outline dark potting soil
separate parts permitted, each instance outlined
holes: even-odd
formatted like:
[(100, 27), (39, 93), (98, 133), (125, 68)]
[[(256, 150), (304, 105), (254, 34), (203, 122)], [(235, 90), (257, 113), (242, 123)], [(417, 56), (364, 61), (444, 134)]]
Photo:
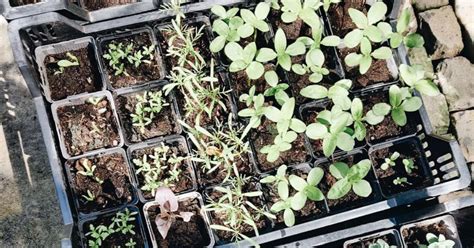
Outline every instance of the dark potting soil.
[[(154, 138), (168, 135), (180, 133), (180, 127), (177, 122), (177, 118), (173, 108), (173, 102), (171, 97), (165, 97), (167, 106), (163, 106), (160, 112), (154, 116), (152, 123), (146, 126), (143, 133), (141, 132), (140, 127), (134, 126), (131, 114), (135, 114), (135, 109), (138, 102), (137, 96), (143, 96), (144, 93), (149, 91), (141, 91), (133, 94), (121, 95), (117, 97), (117, 107), (119, 116), (128, 141), (135, 143)], [(154, 90), (150, 90), (150, 92), (157, 92), (161, 90), (156, 89)], [(148, 108), (148, 105), (144, 106)]]
[(186, 248), (197, 247), (203, 247), (210, 244), (210, 234), (206, 226), (204, 219), (201, 214), (201, 209), (197, 198), (192, 200), (180, 201), (179, 204), (178, 212), (190, 212), (194, 213), (189, 222), (185, 222), (180, 218), (178, 218), (173, 222), (165, 239), (164, 240), (158, 230), (155, 220), (160, 211), (159, 206), (152, 206), (147, 210), (149, 215), (152, 228), (158, 247), (163, 248), (186, 247)]
[(274, 162), (268, 162), (266, 158), (266, 154), (261, 153), (260, 150), (265, 146), (274, 144), (274, 140), (278, 133), (276, 129), (276, 123), (274, 123), (264, 117), (262, 120), (262, 124), (251, 134), (251, 140), (254, 145), (257, 160), (260, 170), (265, 171), (269, 171), (273, 169), (278, 167), (283, 164), (290, 165), (302, 163), (308, 161), (310, 156), (306, 148), (303, 134), (298, 134), (297, 138), (292, 144), (292, 148), (289, 150), (281, 153), (278, 159)]
[[(229, 172), (223, 165), (211, 173), (207, 173), (203, 172), (201, 168), (198, 168), (198, 172), (200, 176), (200, 184), (206, 187), (217, 185), (223, 183), (229, 173), (233, 174), (234, 172), (232, 168)], [(243, 156), (234, 158), (235, 165), (238, 170), (240, 175), (245, 175), (250, 176), (254, 175), (254, 168), (252, 163), (248, 155), (244, 154)]]
[[(167, 186), (175, 193), (180, 193), (189, 190), (193, 188), (193, 176), (192, 178), (193, 168), (185, 161), (181, 162), (178, 169), (182, 171), (180, 173), (178, 182), (173, 182), (173, 184)], [(173, 154), (179, 157), (188, 157), (187, 150), (185, 144), (175, 141), (164, 144), (170, 147), (169, 151), (167, 153), (167, 157), (173, 156)], [(161, 144), (156, 146), (133, 151), (131, 155), (132, 159), (143, 159), (144, 154), (149, 156), (154, 154), (154, 148), (161, 146)], [(169, 170), (172, 165), (170, 164), (166, 164), (166, 169), (163, 169), (158, 181), (160, 182), (168, 177)], [(138, 184), (138, 188), (140, 189), (144, 186), (145, 182), (145, 177), (143, 173), (137, 174)], [(146, 200), (153, 199), (155, 198), (150, 191), (141, 190), (143, 195)], [(132, 162), (136, 172), (139, 168)]]
[[(406, 142), (399, 143), (390, 147), (377, 150), (371, 153), (371, 159), (375, 169), (377, 177), (380, 183), (383, 195), (388, 196), (414, 189), (421, 188), (432, 185), (431, 176), (426, 174), (423, 168), (424, 164), (422, 161), (422, 154), (415, 142), (411, 140), (407, 140)], [(398, 152), (400, 156), (395, 162), (396, 166), (391, 166), (385, 171), (380, 168), (384, 162), (385, 158), (389, 158), (394, 152)], [(412, 173), (407, 173), (403, 164), (403, 159), (413, 159), (417, 169), (413, 169)], [(410, 184), (395, 185), (393, 182), (397, 177), (401, 178), (406, 177)]]
[(82, 0), (83, 4), (83, 5), (87, 10), (92, 11), (115, 6), (124, 5), (137, 2), (137, 0)]
[(9, 0), (9, 3), (11, 7), (23, 6), (24, 5), (33, 4), (43, 2), (42, 0)]
[[(301, 223), (313, 219), (317, 216), (325, 213), (324, 201), (318, 201), (318, 202), (307, 199), (305, 206), (301, 210), (292, 212), (295, 214), (296, 224)], [(277, 202), (281, 199), (278, 194), (278, 189), (274, 185), (266, 184), (262, 184), (262, 190), (267, 200), (267, 204), (268, 210)], [(283, 211), (273, 214), (275, 214), (277, 218), (275, 221), (276, 224), (284, 224)], [(307, 174), (300, 170), (293, 170), (290, 174), (296, 175), (306, 180), (307, 178)], [(298, 192), (289, 185), (289, 196), (293, 196)]]
[(348, 245), (347, 248), (369, 248), (371, 244), (375, 244), (379, 239), (384, 240), (390, 246), (395, 246), (398, 244), (396, 236), (391, 233), (389, 233), (375, 238), (371, 238), (362, 240), (360, 242), (354, 243)]
[[(136, 233), (132, 235), (131, 233), (123, 234), (121, 232), (115, 232), (102, 241), (101, 247), (122, 247), (128, 242), (132, 239), (136, 243), (135, 247), (144, 247), (145, 241), (145, 237), (142, 236), (139, 219), (139, 215), (134, 215), (135, 221), (126, 222), (129, 224), (133, 224), (133, 228), (132, 230)], [(96, 229), (99, 225), (103, 225), (107, 227), (113, 222), (112, 219), (116, 214), (112, 214), (95, 219), (84, 223), (83, 226), (83, 231), (84, 235), (90, 231), (90, 225), (92, 224)], [(88, 240), (93, 239), (90, 235), (84, 237)]]
[[(374, 126), (370, 125), (367, 125), (367, 132), (366, 139), (368, 143), (374, 144), (389, 140), (395, 138), (416, 133), (417, 130), (412, 121), (417, 116), (413, 113), (407, 113), (407, 124), (402, 127), (398, 126), (393, 120), (390, 114), (386, 116), (382, 122)], [(370, 111), (375, 104), (384, 102), (389, 104), (389, 94), (387, 90), (382, 92), (377, 92), (376, 94), (372, 94), (368, 95), (365, 99), (362, 99), (364, 104), (364, 115), (369, 111)]]
[[(142, 63), (137, 67), (130, 63), (124, 61), (124, 70), (130, 75), (121, 74), (115, 77), (115, 71), (105, 58), (101, 58), (104, 62), (105, 67), (110, 83), (115, 89), (137, 85), (152, 81), (161, 79), (165, 73), (165, 69), (161, 61), (161, 55), (155, 51), (153, 60), (151, 60), (151, 64), (146, 63)], [(132, 54), (135, 54), (135, 52), (142, 51), (144, 47), (150, 47), (154, 43), (149, 32), (143, 32), (133, 35), (106, 41), (101, 44), (102, 54), (107, 54), (109, 44), (113, 44), (117, 45), (122, 43), (125, 48), (128, 44), (133, 44)]]
[[(357, 195), (352, 190), (347, 194), (341, 198), (337, 199), (327, 199), (327, 203), (330, 210), (336, 211), (346, 209), (351, 209), (356, 207), (370, 204), (376, 197), (375, 192), (375, 188), (372, 182), (373, 180), (373, 173), (370, 171), (364, 179), (370, 183), (372, 187), (372, 191), (371, 195), (365, 198)], [(324, 171), (324, 176), (319, 186), (324, 195), (327, 195), (330, 189), (339, 179), (334, 178), (329, 171), (330, 163), (325, 163), (320, 166)], [(351, 168), (355, 164), (368, 157), (365, 153), (360, 153), (339, 159), (335, 160), (338, 162), (343, 162), (347, 164)]]
[(270, 22), (275, 33), (280, 28), (283, 30), (286, 36), (287, 40), (292, 41), (294, 41), (301, 36), (312, 37), (312, 31), (310, 27), (306, 24), (299, 18), (295, 21), (291, 23), (286, 23), (281, 20), (281, 11), (277, 11), (272, 9), (268, 17), (269, 22)]
[(120, 142), (120, 137), (118, 131), (118, 124), (115, 119), (110, 104), (106, 98), (103, 98), (100, 102), (95, 105), (88, 102), (76, 105), (59, 107), (57, 111), (59, 122), (63, 137), (66, 149), (71, 156), (75, 156), (94, 150), (102, 148), (109, 148), (118, 146)]
[[(211, 39), (206, 31), (207, 25), (203, 22), (188, 24), (187, 28), (192, 28), (194, 34), (201, 30), (201, 34), (200, 38), (195, 41), (194, 46), (194, 51), (200, 54), (204, 61), (209, 67), (212, 58), (214, 60), (214, 65), (217, 65), (217, 60), (214, 54), (209, 49)], [(166, 59), (165, 59), (167, 67), (171, 70), (173, 68), (179, 65), (178, 57), (173, 56), (168, 53), (169, 44), (172, 40), (172, 45), (175, 47), (182, 47), (185, 45), (183, 41), (177, 37), (173, 38), (176, 34), (171, 25), (164, 28), (159, 28), (159, 40), (162, 50), (166, 55)], [(195, 62), (195, 59), (193, 55), (188, 55), (187, 58), (191, 63)], [(189, 64), (185, 63), (183, 66), (188, 69), (193, 69)], [(200, 28), (204, 27), (202, 30)]]
[[(71, 173), (71, 184), (79, 204), (79, 211), (83, 213), (90, 213), (119, 206), (131, 202), (133, 197), (133, 188), (131, 183), (127, 164), (123, 157), (119, 152), (114, 154), (84, 158), (74, 161), (68, 161), (66, 164)], [(78, 173), (85, 170), (84, 163), (90, 167), (96, 166), (92, 177)], [(89, 190), (96, 198), (92, 201), (88, 201), (83, 197), (88, 195)], [(99, 183), (100, 179), (104, 183)]]
[(357, 27), (353, 22), (349, 14), (349, 9), (352, 8), (359, 10), (367, 14), (367, 7), (365, 4), (366, 0), (345, 0), (340, 3), (331, 5), (328, 11), (327, 15), (329, 19), (333, 33), (338, 36), (342, 38), (348, 33), (353, 30), (357, 28)]
[(432, 233), (438, 236), (442, 234), (448, 239), (454, 240), (454, 234), (444, 222), (445, 221), (440, 221), (442, 222), (435, 223), (425, 226), (417, 226), (402, 230), (402, 236), (408, 248), (418, 248), (422, 244), (427, 244), (426, 236), (428, 233)]
[(69, 96), (87, 92), (91, 93), (102, 89), (101, 80), (97, 70), (97, 63), (96, 63), (93, 49), (91, 46), (83, 48), (77, 50), (67, 51), (78, 58), (79, 66), (66, 67), (63, 73), (54, 75), (60, 70), (57, 62), (64, 59), (71, 60), (66, 54), (67, 52), (47, 56), (44, 60), (44, 64), (46, 69), (46, 75), (48, 79), (49, 89), (51, 93), (51, 99), (55, 101), (63, 99)]
[[(228, 221), (227, 220), (228, 216), (225, 216), (225, 213), (212, 211), (211, 214), (211, 224), (227, 226), (224, 222)], [(255, 237), (254, 229), (250, 225), (243, 223), (239, 232), (249, 237)], [(232, 241), (233, 233), (217, 230), (215, 232), (219, 239), (226, 241)], [(260, 232), (267, 227), (266, 218), (264, 215), (261, 215), (260, 219), (254, 219), (255, 224)], [(258, 191), (257, 183), (253, 182), (248, 182), (242, 187), (242, 192), (251, 192)], [(256, 206), (257, 208), (261, 208), (264, 204), (260, 197), (245, 197), (245, 200), (250, 202)], [(216, 203), (222, 197), (223, 193), (215, 190), (209, 192), (207, 196), (209, 198)], [(252, 216), (258, 216), (254, 209), (250, 208), (246, 208)], [(228, 203), (228, 201), (224, 201), (223, 203)]]

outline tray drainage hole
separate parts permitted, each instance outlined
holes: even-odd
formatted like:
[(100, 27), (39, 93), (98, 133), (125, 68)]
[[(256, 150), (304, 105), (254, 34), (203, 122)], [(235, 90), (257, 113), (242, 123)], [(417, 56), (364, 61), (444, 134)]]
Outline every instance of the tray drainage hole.
[(437, 163), (442, 163), (451, 159), (452, 157), (453, 156), (449, 153), (447, 154), (446, 154), (442, 156), (441, 156), (437, 159)]
[(447, 171), (451, 169), (455, 168), (455, 166), (453, 162), (451, 162), (447, 164), (440, 167), (440, 170), (443, 171)]
[(445, 180), (450, 180), (450, 179), (459, 177), (459, 173), (456, 171), (452, 171), (442, 177)]
[(425, 153), (425, 154), (427, 158), (431, 157), (432, 153), (431, 155), (431, 151), (427, 150)]
[(430, 161), (429, 164), (430, 167), (434, 167), (435, 165), (436, 164), (432, 161)]

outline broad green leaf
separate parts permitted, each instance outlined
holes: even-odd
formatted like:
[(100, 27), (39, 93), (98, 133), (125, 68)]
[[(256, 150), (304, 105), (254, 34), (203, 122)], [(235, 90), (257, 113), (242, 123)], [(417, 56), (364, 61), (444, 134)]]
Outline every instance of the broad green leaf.
[(238, 31), (239, 36), (243, 38), (247, 38), (253, 35), (254, 31), (255, 31), (253, 26), (247, 23), (239, 27), (237, 33)]
[(351, 104), (351, 113), (353, 118), (357, 120), (361, 119), (363, 115), (363, 105), (361, 100), (359, 99), (361, 98), (354, 98)]
[(233, 61), (244, 60), (243, 53), (243, 49), (238, 43), (234, 42), (229, 42), (225, 47), (224, 51), (226, 55), (229, 59)]
[(290, 98), (289, 100), (284, 103), (281, 109), (281, 113), (282, 117), (280, 118), (284, 119), (287, 119), (292, 117), (293, 115), (295, 104), (295, 98)]
[(285, 52), (291, 56), (295, 56), (304, 54), (306, 52), (306, 48), (304, 44), (298, 41), (295, 41), (295, 42), (288, 46)]
[(360, 59), (359, 72), (362, 75), (366, 73), (370, 68), (372, 63), (372, 57), (370, 56), (363, 56), (361, 60)]
[(381, 47), (373, 51), (371, 55), (376, 59), (383, 60), (388, 59), (392, 57), (392, 50), (390, 48), (386, 47)]
[(277, 176), (282, 177), (284, 177), (286, 174), (287, 166), (285, 165), (281, 165), (277, 170)]
[(432, 96), (436, 96), (440, 94), (440, 92), (437, 86), (430, 80), (421, 80), (417, 82), (416, 82), (414, 86), (416, 90), (425, 95)]
[(368, 111), (365, 117), (365, 121), (369, 124), (374, 126), (380, 123), (384, 120), (384, 116), (375, 115), (373, 112), (374, 111)]
[(294, 118), (291, 120), (290, 127), (294, 132), (301, 133), (305, 132), (306, 128), (306, 127), (305, 123), (298, 119)]
[(364, 124), (360, 121), (355, 121), (354, 124), (354, 136), (357, 140), (362, 141), (365, 139), (366, 133), (366, 128)]
[(313, 29), (317, 29), (320, 28), (321, 24), (319, 16), (316, 13), (314, 9), (310, 8), (305, 8), (299, 13), (299, 17), (307, 24)]
[(352, 188), (353, 188), (354, 193), (355, 193), (359, 196), (363, 197), (367, 197), (372, 193), (372, 189), (370, 184), (369, 182), (365, 180), (361, 180), (361, 181), (354, 183)]
[(396, 26), (397, 33), (403, 34), (408, 28), (411, 21), (411, 15), (410, 10), (409, 8), (405, 8), (400, 15)]
[(291, 12), (295, 12), (297, 13), (302, 10), (302, 6), (301, 1), (287, 0), (281, 0), (281, 1), (285, 8), (289, 9)]
[(360, 44), (361, 41), (363, 37), (363, 31), (358, 29), (355, 29), (347, 34), (344, 38), (344, 44), (349, 48), (353, 48)]
[(308, 78), (310, 82), (314, 83), (318, 83), (318, 82), (322, 81), (323, 77), (323, 75), (318, 73), (313, 73), (308, 77), (310, 78)]
[(240, 11), (240, 15), (245, 22), (251, 24), (255, 23), (257, 20), (256, 16), (250, 10), (246, 9), (241, 9)]
[(384, 33), (377, 27), (372, 25), (365, 29), (364, 31), (364, 35), (370, 39), (370, 41), (378, 43), (382, 42), (384, 38)]
[(349, 79), (342, 79), (333, 84), (339, 86), (347, 90), (351, 90), (350, 89), (352, 86), (352, 81)]
[(313, 123), (309, 125), (308, 125), (306, 129), (306, 134), (310, 139), (317, 140), (324, 138), (328, 132), (327, 128), (325, 125), (318, 123)]
[(282, 200), (286, 200), (288, 198), (289, 194), (289, 188), (287, 183), (285, 182), (279, 182), (277, 186), (278, 188), (278, 194)]
[(275, 213), (279, 212), (287, 208), (287, 204), (285, 202), (281, 201), (280, 201), (278, 202), (277, 202), (271, 206), (270, 211), (274, 212)]
[(407, 122), (407, 119), (405, 111), (401, 108), (394, 108), (396, 109), (392, 109), (391, 116), (395, 123), (399, 126), (405, 126)]
[(275, 59), (277, 56), (277, 55), (272, 49), (266, 48), (261, 48), (258, 52), (256, 58), (257, 61), (260, 62), (264, 63)]
[(219, 17), (223, 19), (227, 18), (227, 13), (224, 7), (220, 5), (215, 5), (211, 8), (211, 12), (218, 16)]
[(317, 187), (311, 186), (307, 186), (305, 190), (307, 196), (310, 200), (315, 201), (320, 201), (324, 200), (324, 195)]
[(278, 57), (278, 63), (281, 67), (287, 71), (289, 71), (291, 70), (291, 66), (292, 62), (291, 61), (291, 57), (287, 54), (283, 54), (279, 56)]
[(275, 36), (274, 45), (275, 43), (275, 49), (277, 53), (278, 54), (280, 55), (285, 53), (286, 51), (287, 43), (286, 36), (284, 32), (281, 28), (279, 28), (276, 33)]
[(77, 62), (72, 62), (68, 60), (61, 60), (57, 62), (57, 65), (61, 67), (68, 67), (77, 65)]
[(385, 103), (376, 103), (372, 108), (373, 113), (376, 115), (381, 116), (385, 116), (390, 112), (391, 108), (391, 106), (389, 104)]
[(409, 112), (413, 112), (419, 110), (422, 105), (422, 102), (420, 98), (416, 96), (414, 97), (408, 98), (404, 100), (401, 106), (401, 109), (402, 107), (404, 111)]
[(362, 38), (360, 46), (360, 50), (362, 54), (366, 56), (370, 54), (372, 51), (372, 47), (370, 42), (367, 38), (363, 37), (365, 38)]
[(346, 56), (344, 60), (346, 64), (350, 67), (352, 67), (356, 66), (360, 64), (363, 57), (361, 54), (351, 53), (350, 54)]
[(230, 64), (229, 69), (230, 72), (236, 72), (246, 69), (247, 65), (243, 60), (237, 60), (239, 61), (235, 61)]
[(294, 13), (290, 12), (283, 12), (281, 16), (282, 21), (286, 23), (291, 23), (297, 20), (298, 16)]
[(324, 171), (320, 168), (318, 167), (314, 167), (316, 168), (311, 169), (309, 173), (308, 174), (307, 181), (309, 185), (315, 186), (320, 183), (320, 182), (324, 175)]
[(303, 179), (295, 175), (290, 175), (289, 177), (289, 181), (291, 185), (295, 190), (300, 191), (304, 191), (304, 188), (308, 185), (306, 181)]
[(387, 11), (387, 6), (382, 2), (375, 2), (370, 8), (367, 15), (369, 25), (375, 24), (376, 23), (384, 19)]
[(272, 183), (276, 181), (276, 177), (274, 176), (266, 176), (266, 177), (261, 179), (260, 182), (260, 183), (265, 184)]
[(304, 67), (300, 64), (293, 64), (292, 67), (293, 72), (294, 72), (299, 75), (303, 75), (306, 74), (306, 71)]
[(245, 117), (249, 117), (254, 116), (256, 112), (255, 111), (254, 109), (244, 109), (238, 112), (238, 116)]
[(243, 60), (247, 63), (251, 63), (255, 57), (255, 56), (257, 52), (257, 47), (255, 42), (253, 42), (246, 45), (246, 46), (243, 50)]
[(274, 149), (273, 150), (269, 150), (269, 151), (266, 158), (268, 162), (272, 163), (273, 162), (274, 162), (279, 158), (280, 154), (280, 152), (278, 150)]
[(392, 85), (389, 89), (389, 98), (390, 104), (392, 107), (396, 107), (400, 106), (402, 100), (401, 95), (401, 91), (399, 87), (395, 85)]
[(339, 115), (335, 120), (334, 119), (330, 128), (330, 132), (333, 134), (337, 134), (342, 132), (346, 126), (348, 121), (348, 116), (346, 115)]
[(344, 132), (340, 132), (337, 138), (337, 147), (344, 151), (350, 151), (354, 149), (355, 143), (354, 139), (348, 134)]
[(211, 52), (217, 53), (217, 52), (221, 51), (224, 47), (226, 43), (226, 37), (224, 36), (218, 36), (211, 42), (210, 47)]
[(364, 29), (368, 27), (368, 19), (363, 12), (353, 8), (349, 8), (348, 12), (352, 20), (356, 25), (359, 29)]
[(318, 85), (309, 85), (301, 90), (300, 93), (303, 96), (312, 99), (322, 99), (328, 96), (328, 91), (324, 86)]
[(281, 111), (275, 107), (273, 106), (268, 106), (267, 108), (266, 106), (264, 113), (267, 118), (273, 122), (277, 123), (278, 122), (282, 119)]
[(261, 77), (264, 73), (264, 67), (261, 63), (257, 62), (253, 62), (249, 64), (250, 65), (246, 68), (246, 72), (248, 76), (251, 80), (255, 80)]
[(399, 70), (400, 76), (404, 83), (410, 86), (414, 86), (414, 85), (417, 80), (417, 75), (413, 68), (405, 64), (402, 64), (399, 66)]
[(335, 163), (330, 165), (329, 170), (332, 176), (333, 176), (337, 179), (341, 179), (345, 177), (347, 174), (350, 168), (349, 167), (346, 163), (340, 162), (335, 162)]
[(313, 49), (308, 52), (306, 56), (306, 61), (309, 67), (313, 65), (321, 67), (324, 63), (325, 59), (325, 57), (321, 50), (317, 49)]
[(332, 35), (331, 36), (327, 36), (322, 39), (321, 41), (321, 45), (329, 47), (334, 47), (339, 45), (341, 41), (341, 40), (338, 36)]
[(270, 86), (275, 87), (278, 85), (279, 79), (277, 73), (274, 71), (273, 70), (265, 72), (264, 77), (266, 81)]
[(261, 2), (256, 6), (255, 11), (255, 15), (259, 20), (263, 20), (266, 19), (270, 11), (270, 5), (265, 2)]
[(229, 32), (229, 26), (223, 21), (218, 19), (213, 22), (212, 30), (221, 36), (226, 36)]
[(306, 203), (307, 197), (305, 193), (306, 192), (300, 191), (302, 192), (297, 192), (292, 198), (291, 203), (291, 207), (292, 209), (297, 211), (302, 209), (305, 205)]
[(332, 186), (327, 194), (327, 198), (332, 200), (341, 198), (347, 194), (351, 189), (351, 184), (346, 180), (348, 179), (344, 178), (338, 181)]
[(395, 49), (399, 47), (403, 41), (404, 37), (398, 33), (393, 33), (392, 35), (391, 33), (390, 40), (390, 46)]
[(409, 48), (418, 48), (423, 47), (425, 42), (423, 36), (422, 36), (419, 34), (415, 33), (407, 35), (404, 39), (404, 44)]
[(389, 38), (390, 35), (393, 34), (392, 27), (389, 23), (385, 22), (380, 22), (377, 24), (377, 28), (381, 31), (382, 31), (383, 35), (385, 39)]
[(323, 152), (326, 157), (327, 157), (331, 156), (334, 152), (336, 148), (337, 142), (337, 136), (333, 135), (327, 135), (323, 140)]
[(266, 24), (266, 22), (262, 20), (259, 20), (254, 23), (255, 28), (256, 28), (260, 31), (264, 33), (268, 32), (269, 30), (269, 26), (267, 22)]
[(290, 209), (285, 209), (284, 214), (284, 222), (286, 226), (290, 227), (294, 225), (295, 223), (295, 217), (293, 211)]

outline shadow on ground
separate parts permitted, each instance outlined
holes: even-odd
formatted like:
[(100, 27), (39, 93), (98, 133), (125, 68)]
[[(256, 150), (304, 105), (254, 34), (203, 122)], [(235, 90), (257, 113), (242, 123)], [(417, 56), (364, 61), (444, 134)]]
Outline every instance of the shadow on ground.
[(34, 105), (28, 90), (15, 64), (6, 32), (6, 22), (0, 15), (0, 247), (59, 247), (62, 220), (45, 149)]

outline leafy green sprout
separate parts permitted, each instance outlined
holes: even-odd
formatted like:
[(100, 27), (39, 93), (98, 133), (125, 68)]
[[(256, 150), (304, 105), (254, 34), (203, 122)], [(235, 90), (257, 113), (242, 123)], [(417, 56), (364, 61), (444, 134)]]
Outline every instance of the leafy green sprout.
[(85, 200), (89, 202), (93, 202), (95, 199), (95, 195), (89, 190), (87, 190), (87, 194), (86, 195), (82, 195), (82, 196)]
[(89, 97), (87, 100), (87, 102), (95, 106), (99, 104), (104, 98), (105, 97)]
[(453, 240), (447, 239), (446, 238), (443, 234), (439, 234), (439, 236), (436, 236), (436, 235), (432, 233), (428, 233), (426, 236), (426, 240), (428, 243), (428, 245), (424, 244), (418, 246), (421, 248), (451, 248), (455, 247), (456, 243)]
[[(96, 227), (92, 224), (89, 225), (89, 231), (86, 235), (86, 237), (92, 237), (88, 241), (88, 246), (94, 248), (98, 248), (102, 246), (103, 241), (107, 239), (111, 235), (116, 233), (120, 233), (124, 235), (129, 234), (135, 235), (134, 225), (128, 223), (135, 221), (134, 215), (139, 214), (136, 212), (131, 212), (126, 208), (125, 211), (117, 213), (112, 219), (112, 223), (108, 226), (101, 224)], [(136, 244), (134, 244), (133, 239), (130, 239), (127, 247), (135, 247)]]
[(216, 5), (211, 8), (211, 12), (220, 18), (213, 21), (212, 28), (213, 32), (217, 33), (219, 35), (210, 43), (210, 50), (215, 53), (216, 53), (222, 50), (228, 42), (238, 42), (243, 38), (239, 32), (239, 28), (245, 24), (242, 18), (235, 15), (239, 12), (239, 8), (232, 8), (226, 11), (224, 7), (220, 5)]
[(378, 27), (384, 32), (384, 36), (388, 38), (390, 42), (390, 46), (393, 48), (397, 48), (403, 43), (406, 47), (410, 48), (423, 47), (424, 43), (424, 39), (420, 34), (414, 33), (410, 33), (408, 29), (410, 24), (412, 20), (411, 18), (412, 16), (409, 8), (405, 8), (401, 13), (396, 26), (396, 32), (392, 32), (392, 28), (391, 28), (390, 24), (383, 22), (379, 23)]
[(349, 110), (351, 107), (351, 100), (349, 97), (349, 91), (352, 85), (351, 80), (347, 79), (343, 79), (338, 81), (332, 86), (328, 89), (326, 87), (316, 84), (307, 86), (300, 91), (301, 95), (308, 98), (318, 100), (322, 99), (327, 98), (331, 99), (334, 104), (339, 107), (343, 110)]
[(405, 177), (397, 177), (397, 178), (393, 180), (393, 184), (396, 185), (401, 185), (401, 186), (406, 184), (410, 185), (410, 183), (409, 183), (407, 178)]
[(408, 174), (411, 174), (412, 173), (414, 169), (418, 169), (418, 168), (414, 163), (414, 159), (403, 159), (402, 162), (404, 166), (405, 170)]
[(241, 37), (244, 38), (250, 37), (252, 34), (256, 35), (256, 29), (264, 33), (269, 31), (269, 24), (265, 21), (270, 11), (270, 5), (265, 2), (259, 2), (255, 8), (254, 13), (247, 9), (240, 9), (240, 15), (244, 21), (244, 24), (238, 28), (238, 32)]
[(282, 5), (280, 10), (283, 12), (281, 16), (281, 20), (285, 23), (292, 23), (299, 19), (300, 19), (312, 28), (316, 28), (321, 25), (320, 19), (316, 12), (323, 4), (318, 0), (281, 0)]
[(385, 158), (384, 163), (382, 163), (381, 168), (383, 171), (387, 170), (391, 167), (395, 166), (396, 165), (395, 161), (400, 157), (400, 153), (396, 152), (394, 152), (389, 158)]
[(366, 122), (366, 118), (363, 114), (363, 104), (360, 98), (354, 98), (352, 101), (350, 109), (351, 115), (354, 122), (353, 124), (354, 126), (354, 134), (353, 136), (359, 141), (363, 141), (365, 138), (367, 131), (364, 122)]
[(306, 50), (305, 44), (298, 40), (291, 44), (287, 46), (287, 39), (285, 33), (280, 27), (275, 34), (274, 43), (275, 51), (271, 50), (267, 50), (261, 49), (260, 56), (267, 55), (264, 57), (273, 58), (271, 59), (277, 58), (277, 64), (287, 71), (291, 71), (292, 65), (291, 57), (300, 55), (305, 54)]
[(363, 75), (369, 70), (371, 66), (374, 59), (380, 60), (384, 60), (388, 59), (392, 57), (392, 50), (388, 47), (383, 46), (372, 51), (372, 46), (368, 38), (362, 38), (360, 45), (360, 49), (361, 53), (351, 53), (346, 56), (344, 60), (347, 65), (351, 67), (359, 66), (359, 73)]
[(261, 124), (261, 118), (264, 116), (266, 107), (265, 104), (265, 98), (263, 94), (255, 95), (255, 86), (252, 86), (250, 89), (248, 94), (244, 94), (240, 96), (239, 100), (246, 103), (247, 108), (242, 110), (238, 112), (238, 116), (243, 117), (250, 118), (249, 123), (249, 128), (258, 128)]
[(322, 140), (323, 150), (324, 155), (327, 157), (331, 156), (335, 152), (336, 147), (344, 151), (349, 151), (353, 149), (356, 144), (352, 135), (353, 131), (350, 127), (353, 123), (353, 121), (350, 113), (343, 111), (335, 105), (331, 110), (331, 111), (327, 110), (322, 111), (317, 115), (316, 122), (307, 126), (306, 135), (313, 140)]
[(133, 127), (134, 126), (138, 127), (141, 133), (145, 133), (145, 128), (152, 123), (157, 114), (159, 114), (164, 106), (169, 106), (161, 91), (146, 91), (141, 95), (135, 95), (137, 102), (134, 108), (134, 113), (130, 114), (132, 118)]
[(438, 88), (431, 78), (426, 75), (428, 74), (424, 71), (423, 66), (419, 65), (415, 65), (411, 66), (405, 64), (401, 64), (399, 67), (400, 77), (402, 81), (405, 85), (409, 86), (412, 91), (415, 89), (421, 93), (425, 95), (432, 96), (436, 96), (440, 94), (440, 92)]
[(78, 58), (76, 56), (69, 52), (66, 53), (67, 59), (58, 60), (57, 65), (59, 67), (59, 71), (55, 71), (54, 74), (55, 75), (61, 74), (64, 72), (65, 68), (76, 66), (80, 66)]
[(375, 243), (373, 243), (369, 244), (368, 248), (397, 248), (397, 246), (389, 245), (385, 240), (381, 239), (377, 239)]
[(338, 180), (330, 189), (327, 195), (327, 199), (338, 199), (343, 197), (349, 193), (352, 189), (355, 194), (362, 197), (368, 197), (372, 192), (372, 188), (369, 182), (364, 179), (368, 174), (371, 168), (371, 164), (370, 160), (366, 159), (361, 161), (349, 168), (347, 164), (342, 162), (338, 162), (331, 164), (329, 168), (330, 174)]
[(237, 42), (229, 42), (225, 47), (224, 51), (226, 55), (232, 62), (229, 67), (229, 72), (236, 72), (244, 70), (250, 80), (254, 80), (260, 78), (264, 74), (265, 70), (264, 65), (261, 63), (266, 63), (276, 58), (275, 52), (271, 49), (267, 48), (263, 48), (257, 51), (257, 47), (255, 42), (249, 43), (244, 49)]
[(131, 238), (129, 240), (125, 245), (127, 247), (134, 247), (138, 244)]
[(143, 46), (140, 50), (133, 52), (134, 43), (130, 43), (126, 46), (122, 43), (114, 44), (116, 43), (110, 43), (108, 46), (107, 53), (102, 57), (109, 61), (109, 65), (111, 66), (114, 71), (114, 75), (117, 76), (124, 74), (124, 75), (129, 76), (128, 72), (125, 69), (125, 63), (129, 62), (128, 63), (138, 68), (142, 63), (151, 64), (154, 57), (155, 45)]
[(78, 171), (78, 173), (84, 176), (89, 177), (93, 179), (100, 184), (104, 183), (103, 182), (103, 180), (98, 177), (94, 176), (94, 172), (96, 168), (96, 165), (92, 165), (90, 160), (88, 159), (82, 159), (81, 162), (81, 164), (84, 169), (84, 171)]
[(264, 96), (269, 97), (269, 96), (273, 96), (279, 105), (283, 105), (290, 98), (286, 92), (286, 91), (289, 87), (290, 86), (286, 83), (279, 83), (279, 79), (277, 73), (273, 70), (265, 72), (264, 77), (270, 88), (266, 89), (264, 93)]

